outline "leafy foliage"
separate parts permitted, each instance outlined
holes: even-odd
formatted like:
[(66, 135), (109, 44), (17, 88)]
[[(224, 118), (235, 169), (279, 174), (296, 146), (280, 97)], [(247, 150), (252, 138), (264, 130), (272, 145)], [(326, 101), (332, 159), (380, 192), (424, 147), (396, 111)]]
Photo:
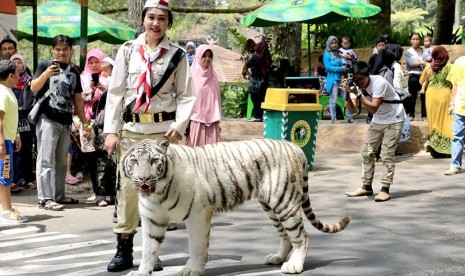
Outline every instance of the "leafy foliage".
[(325, 48), (326, 41), (329, 36), (333, 35), (337, 37), (347, 36), (352, 38), (352, 48), (369, 48), (373, 47), (373, 44), (377, 37), (380, 35), (375, 29), (371, 28), (369, 21), (362, 19), (349, 19), (337, 23), (327, 24), (323, 24), (319, 26), (319, 31), (316, 36), (316, 45), (321, 49)]
[(418, 27), (418, 22), (420, 22), (424, 21), (425, 17), (428, 13), (428, 12), (420, 8), (419, 8), (413, 7), (415, 8), (409, 8), (404, 10), (398, 11), (391, 15), (391, 26), (394, 28)]
[(232, 84), (225, 84), (221, 85), (222, 103), (222, 112), (224, 117), (235, 118), (241, 118), (245, 117), (247, 110), (248, 92), (247, 94), (246, 89), (247, 83), (236, 83)]

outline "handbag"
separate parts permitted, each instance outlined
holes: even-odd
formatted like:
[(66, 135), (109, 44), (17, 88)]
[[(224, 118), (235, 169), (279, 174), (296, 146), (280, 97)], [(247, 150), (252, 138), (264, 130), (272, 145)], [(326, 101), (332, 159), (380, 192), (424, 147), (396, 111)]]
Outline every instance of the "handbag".
[(250, 78), (247, 88), (247, 92), (250, 93), (257, 93), (260, 89), (263, 82), (263, 79), (255, 78)]
[(67, 67), (60, 76), (57, 82), (53, 83), (50, 87), (48, 91), (39, 99), (37, 101), (34, 105), (31, 110), (28, 114), (27, 118), (30, 124), (37, 124), (39, 118), (41, 113), (40, 112), (40, 108), (42, 103), (47, 97), (51, 95), (51, 93), (55, 91), (61, 83), (66, 77), (70, 70), (70, 66), (68, 65)]

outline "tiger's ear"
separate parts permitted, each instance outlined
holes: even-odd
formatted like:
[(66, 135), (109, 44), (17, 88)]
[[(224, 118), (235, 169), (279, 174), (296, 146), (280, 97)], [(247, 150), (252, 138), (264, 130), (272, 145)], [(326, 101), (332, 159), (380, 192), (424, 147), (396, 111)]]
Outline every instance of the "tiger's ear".
[(167, 136), (163, 136), (163, 137), (158, 140), (157, 139), (157, 144), (162, 147), (166, 150), (168, 148), (169, 144), (170, 144), (169, 139)]

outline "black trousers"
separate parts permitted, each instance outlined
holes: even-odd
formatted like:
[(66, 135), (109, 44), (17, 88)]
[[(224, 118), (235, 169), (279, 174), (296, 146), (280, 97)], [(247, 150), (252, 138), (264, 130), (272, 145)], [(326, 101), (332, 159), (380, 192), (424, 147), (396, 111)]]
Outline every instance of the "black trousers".
[(254, 118), (259, 119), (263, 118), (263, 110), (261, 107), (261, 105), (265, 98), (267, 87), (268, 89), (268, 80), (269, 79), (265, 78), (258, 92), (256, 93), (251, 93), (251, 98), (253, 105), (253, 114)]
[[(416, 100), (418, 96), (418, 92), (421, 90), (421, 86), (419, 82), (420, 75), (414, 74), (410, 74), (408, 80), (408, 90), (411, 95), (411, 97), (404, 102), (404, 107), (406, 112), (409, 117), (415, 118), (415, 112)], [(420, 98), (422, 105), (421, 109), (422, 117), (426, 117), (426, 113), (425, 100), (424, 93)]]

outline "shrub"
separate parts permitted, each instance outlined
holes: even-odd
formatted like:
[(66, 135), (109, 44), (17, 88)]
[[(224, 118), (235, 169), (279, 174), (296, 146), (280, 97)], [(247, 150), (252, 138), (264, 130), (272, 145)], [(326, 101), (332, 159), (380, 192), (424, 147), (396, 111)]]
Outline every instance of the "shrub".
[(236, 83), (221, 84), (220, 86), (222, 98), (222, 111), (223, 117), (232, 118), (242, 118), (246, 117), (248, 95), (246, 91), (247, 83), (245, 82), (240, 82)]

